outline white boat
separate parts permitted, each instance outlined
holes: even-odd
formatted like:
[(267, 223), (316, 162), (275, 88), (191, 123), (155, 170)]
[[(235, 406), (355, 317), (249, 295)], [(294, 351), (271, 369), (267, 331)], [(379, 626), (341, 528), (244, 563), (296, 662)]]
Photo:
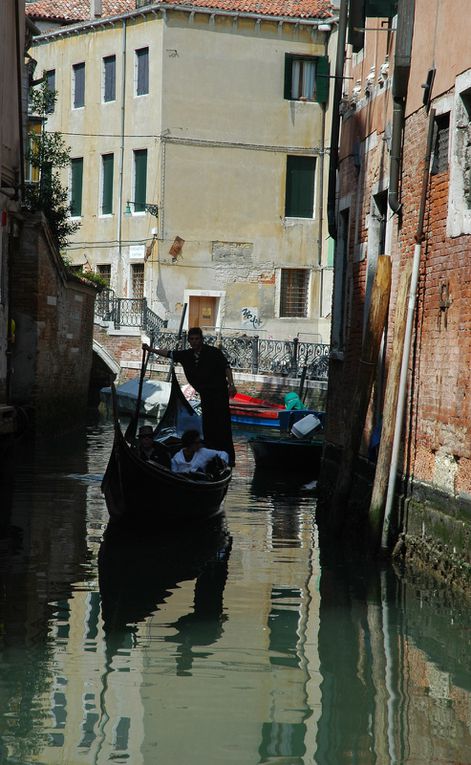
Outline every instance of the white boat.
[[(143, 383), (140, 408), (140, 414), (150, 417), (160, 418), (166, 407), (169, 399), (171, 387), (171, 382), (150, 379), (146, 379)], [(136, 410), (136, 404), (139, 386), (139, 378), (134, 378), (124, 383), (116, 388), (119, 413), (124, 414), (134, 415)], [(111, 387), (105, 387), (100, 390), (100, 398), (107, 411), (111, 411), (112, 406), (111, 397)]]

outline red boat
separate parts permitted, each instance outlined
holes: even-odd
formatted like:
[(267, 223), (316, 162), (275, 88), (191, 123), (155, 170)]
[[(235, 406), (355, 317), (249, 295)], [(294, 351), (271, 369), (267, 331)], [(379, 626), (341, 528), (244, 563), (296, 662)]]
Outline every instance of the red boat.
[(270, 402), (263, 399), (237, 393), (229, 402), (232, 422), (237, 424), (262, 426), (279, 428), (278, 412), (286, 410), (283, 405)]

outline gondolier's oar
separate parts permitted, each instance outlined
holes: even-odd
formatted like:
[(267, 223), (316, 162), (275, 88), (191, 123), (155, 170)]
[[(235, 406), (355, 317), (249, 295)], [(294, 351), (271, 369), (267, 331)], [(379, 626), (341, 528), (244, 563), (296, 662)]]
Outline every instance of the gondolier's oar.
[[(185, 318), (187, 307), (187, 303), (183, 304), (182, 312), (179, 329), (177, 338), (176, 349), (179, 349), (183, 330), (183, 326)], [(172, 377), (173, 364), (173, 360), (171, 357), (169, 370), (167, 376), (167, 382), (171, 381)]]
[(128, 426), (125, 433), (125, 438), (128, 443), (133, 443), (135, 439), (139, 417), (143, 386), (149, 354), (143, 347), (141, 369), (135, 413)]

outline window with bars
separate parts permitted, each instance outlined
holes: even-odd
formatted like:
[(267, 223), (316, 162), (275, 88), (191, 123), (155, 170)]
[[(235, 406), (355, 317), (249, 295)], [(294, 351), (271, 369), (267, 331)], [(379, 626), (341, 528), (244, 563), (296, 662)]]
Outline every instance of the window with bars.
[(96, 272), (106, 283), (109, 287), (111, 283), (111, 264), (96, 264)]
[(132, 264), (131, 267), (131, 298), (142, 299), (144, 296), (144, 264)]
[(83, 158), (76, 158), (71, 160), (71, 170), (70, 193), (70, 211), (72, 217), (78, 217), (82, 215), (82, 200), (83, 178)]
[(135, 73), (136, 95), (145, 95), (149, 93), (149, 51), (148, 47), (137, 49), (135, 53), (136, 57), (135, 64)]
[(113, 210), (113, 187), (114, 165), (114, 154), (102, 155), (102, 188), (101, 211), (102, 216), (112, 214)]
[(134, 213), (145, 212), (146, 191), (147, 179), (147, 150), (134, 150)]
[(308, 315), (308, 302), (310, 273), (308, 269), (290, 268), (288, 269), (281, 269), (280, 294), (280, 317), (306, 318)]
[(433, 159), (431, 171), (432, 174), (436, 174), (446, 172), (448, 168), (449, 136), (450, 120), (450, 112), (440, 115), (435, 118), (435, 135)]
[(115, 101), (116, 97), (116, 55), (112, 55), (103, 58), (103, 102), (110, 102)]
[(73, 65), (73, 104), (74, 108), (79, 108), (84, 107), (85, 103), (85, 63), (83, 62)]
[(312, 218), (314, 211), (314, 186), (316, 161), (315, 157), (287, 155), (286, 180), (285, 209), (285, 217), (293, 217)]

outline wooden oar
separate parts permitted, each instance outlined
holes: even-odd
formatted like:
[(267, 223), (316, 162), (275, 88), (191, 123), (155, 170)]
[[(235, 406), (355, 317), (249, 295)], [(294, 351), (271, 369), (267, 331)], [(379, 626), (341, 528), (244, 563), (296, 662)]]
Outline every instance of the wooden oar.
[(143, 348), (142, 353), (141, 371), (140, 375), (137, 400), (135, 413), (128, 426), (125, 433), (125, 438), (128, 443), (133, 443), (135, 439), (139, 417), (143, 386), (149, 354), (145, 348)]
[[(187, 303), (184, 303), (183, 305), (179, 328), (177, 338), (176, 349), (179, 349), (182, 335), (183, 331), (183, 326), (185, 318), (187, 307)], [(173, 360), (171, 358), (169, 370), (167, 376), (167, 382), (171, 381), (172, 377), (173, 364)]]

